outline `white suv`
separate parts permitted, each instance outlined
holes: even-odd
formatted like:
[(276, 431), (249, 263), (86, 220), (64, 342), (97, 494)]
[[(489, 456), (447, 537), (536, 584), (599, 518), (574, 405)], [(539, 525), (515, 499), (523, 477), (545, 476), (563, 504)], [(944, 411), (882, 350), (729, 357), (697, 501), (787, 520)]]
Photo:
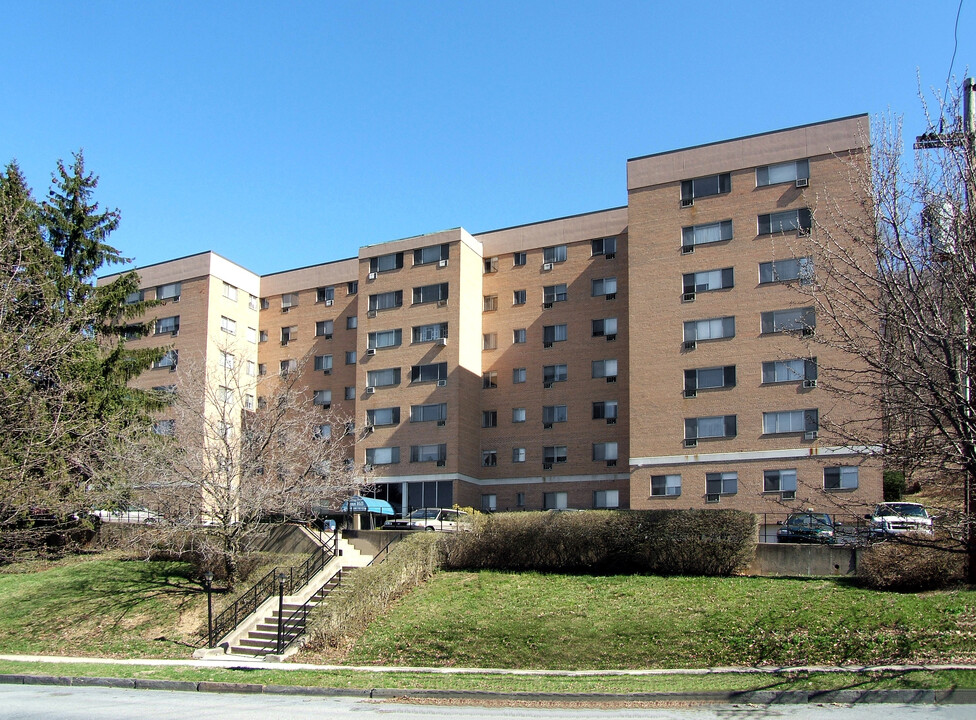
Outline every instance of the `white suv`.
[(871, 530), (873, 534), (884, 535), (900, 535), (910, 533), (933, 534), (933, 520), (921, 504), (906, 502), (889, 502), (877, 505), (873, 513), (865, 516), (872, 524)]

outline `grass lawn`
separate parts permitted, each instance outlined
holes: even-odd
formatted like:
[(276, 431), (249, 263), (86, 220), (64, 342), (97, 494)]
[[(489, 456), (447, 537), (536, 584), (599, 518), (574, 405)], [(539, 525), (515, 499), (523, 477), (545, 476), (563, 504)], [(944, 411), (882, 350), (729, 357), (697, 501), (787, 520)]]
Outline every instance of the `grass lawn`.
[[(843, 580), (754, 578), (666, 578), (646, 576), (579, 576), (481, 571), (477, 572), (441, 572), (371, 625), (346, 658), (350, 664), (573, 669), (704, 667), (743, 665), (855, 664), (976, 662), (976, 591), (958, 590), (920, 594), (881, 593), (858, 588)], [(302, 654), (296, 660), (314, 662), (314, 656)]]

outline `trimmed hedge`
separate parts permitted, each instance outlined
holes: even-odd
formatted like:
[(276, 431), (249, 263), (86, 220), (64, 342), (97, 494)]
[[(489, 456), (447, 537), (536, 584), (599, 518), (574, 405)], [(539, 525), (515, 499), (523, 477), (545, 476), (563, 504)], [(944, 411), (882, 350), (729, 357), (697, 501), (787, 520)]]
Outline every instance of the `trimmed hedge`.
[(639, 572), (663, 575), (693, 575), (728, 576), (745, 567), (754, 555), (756, 539), (755, 520), (753, 514), (732, 510), (652, 510), (648, 511), (611, 511), (503, 513), (477, 517), (471, 532), (458, 532), (448, 543), (444, 567), (451, 569), (492, 569), (522, 571), (628, 573)]

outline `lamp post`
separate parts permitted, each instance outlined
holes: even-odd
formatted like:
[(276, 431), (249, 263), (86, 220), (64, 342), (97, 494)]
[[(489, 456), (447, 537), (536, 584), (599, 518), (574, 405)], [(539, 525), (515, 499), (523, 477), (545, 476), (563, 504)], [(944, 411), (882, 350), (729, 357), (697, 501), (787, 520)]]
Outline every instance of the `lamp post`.
[(214, 647), (213, 628), (212, 593), (212, 586), (214, 575), (212, 571), (206, 571), (203, 576), (203, 583), (207, 596), (208, 628), (208, 648)]
[(283, 572), (278, 572), (277, 577), (279, 588), (278, 620), (277, 627), (277, 631), (276, 654), (281, 654), (282, 650), (283, 636), (283, 604), (284, 588), (286, 576)]

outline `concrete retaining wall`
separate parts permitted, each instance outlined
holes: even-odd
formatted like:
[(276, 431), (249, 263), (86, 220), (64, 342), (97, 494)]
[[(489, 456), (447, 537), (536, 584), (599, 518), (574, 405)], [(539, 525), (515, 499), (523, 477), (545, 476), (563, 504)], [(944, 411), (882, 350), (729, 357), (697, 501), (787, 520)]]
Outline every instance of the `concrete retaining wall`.
[(761, 543), (756, 546), (756, 552), (753, 560), (743, 574), (762, 576), (805, 577), (828, 576), (853, 576), (857, 568), (858, 548), (850, 547), (807, 544)]

